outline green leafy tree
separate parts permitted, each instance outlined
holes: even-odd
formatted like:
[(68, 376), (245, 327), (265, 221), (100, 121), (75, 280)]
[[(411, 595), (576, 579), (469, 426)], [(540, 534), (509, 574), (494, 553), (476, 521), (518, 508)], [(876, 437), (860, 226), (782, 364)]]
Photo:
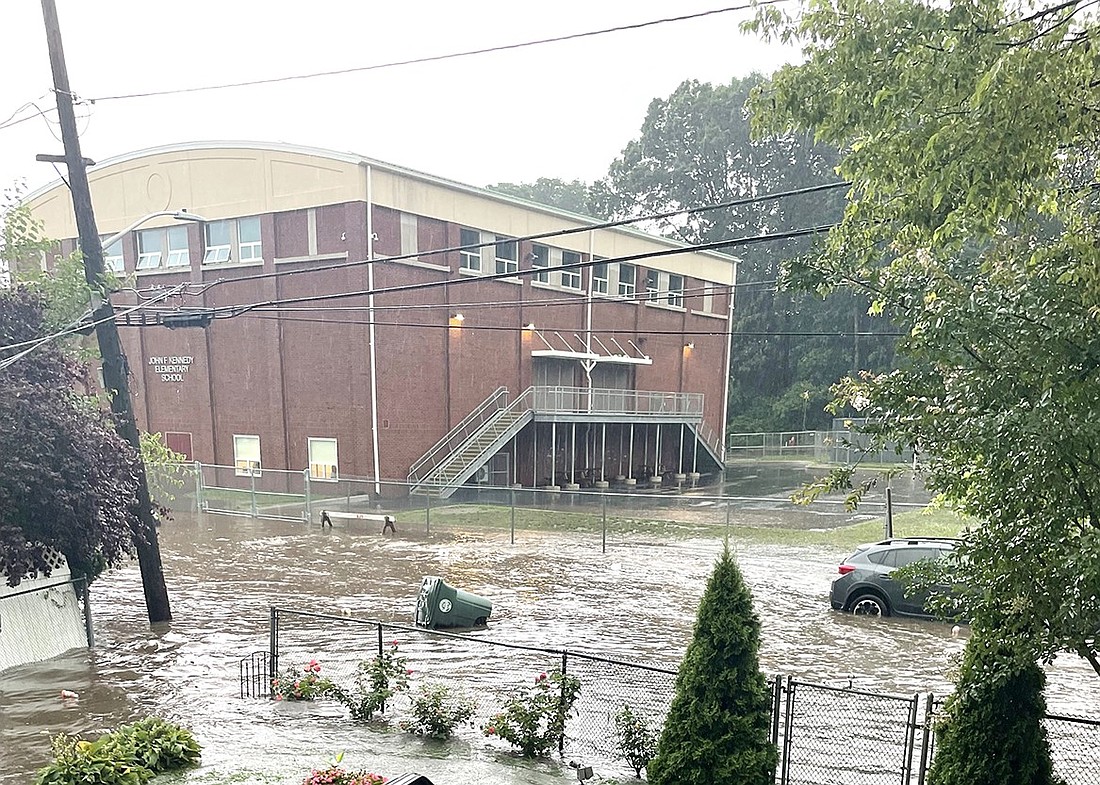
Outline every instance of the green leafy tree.
[[(873, 299), (870, 315), (890, 314), (906, 330), (897, 371), (846, 378), (837, 387), (837, 406), (855, 404), (878, 424), (868, 430), (873, 438), (917, 447), (928, 486), (961, 512), (982, 523), (968, 532), (959, 567), (972, 590), (961, 598), (977, 632), (1015, 641), (1026, 657), (1048, 659), (1063, 649), (1080, 654), (1100, 675), (1100, 416), (1100, 250), (1095, 188), (1100, 66), (1092, 47), (1098, 20), (1089, 1), (1039, 5), (989, 0), (945, 2), (846, 0), (813, 4), (790, 16), (772, 7), (761, 10), (755, 25), (773, 37), (804, 42), (804, 64), (784, 68), (754, 96), (760, 131), (813, 130), (818, 140), (849, 151), (840, 164), (841, 174), (853, 183), (844, 215), (813, 264), (791, 263), (788, 274), (801, 285), (823, 292), (842, 283), (861, 286)], [(850, 487), (850, 472), (822, 480), (817, 489)]]
[(488, 186), (489, 190), (493, 190), (540, 204), (583, 215), (602, 215), (593, 211), (597, 209), (590, 198), (589, 185), (579, 180), (566, 181), (556, 178), (539, 178), (533, 183), (500, 183)]
[(936, 727), (937, 747), (929, 777), (929, 785), (1051, 785), (1055, 784), (1049, 745), (1041, 722), (1046, 709), (1043, 694), (1045, 679), (1043, 671), (1028, 657), (1018, 658), (1010, 647), (997, 640), (975, 635), (968, 642), (955, 691), (947, 700), (943, 717)]
[(766, 677), (760, 671), (758, 657), (760, 625), (753, 606), (751, 594), (727, 546), (719, 559), (702, 596), (693, 636), (677, 676), (675, 693), (656, 752), (648, 767), (648, 780), (659, 785), (711, 785), (718, 782), (745, 785), (773, 785), (778, 750), (770, 740), (771, 696)]
[[(686, 80), (669, 97), (652, 100), (638, 138), (628, 144), (603, 180), (593, 185), (591, 197), (596, 214), (626, 217), (683, 209), (837, 181), (837, 148), (816, 142), (806, 133), (781, 132), (753, 139), (746, 103), (751, 91), (764, 77), (754, 74), (721, 86)], [(872, 325), (866, 317), (868, 302), (862, 292), (835, 292), (827, 301), (816, 294), (790, 291), (783, 280), (781, 261), (808, 253), (812, 247), (808, 238), (760, 244), (736, 249), (742, 262), (738, 268), (729, 411), (731, 427), (737, 430), (778, 430), (828, 426), (828, 417), (822, 412), (829, 385), (841, 373), (892, 367), (892, 336), (856, 338), (852, 332), (891, 331), (888, 325)], [(692, 244), (829, 224), (838, 219), (844, 206), (841, 190), (814, 193), (738, 208), (701, 212), (651, 225), (651, 229)], [(813, 406), (804, 406), (801, 394), (810, 389)]]
[(0, 351), (0, 525), (0, 567), (12, 585), (28, 574), (50, 574), (49, 555), (53, 548), (64, 554), (73, 573), (95, 577), (106, 567), (118, 564), (132, 549), (132, 532), (137, 523), (134, 512), (137, 456), (115, 432), (109, 419), (90, 398), (77, 394), (85, 369), (65, 355), (53, 342), (40, 345), (24, 357), (18, 355), (44, 334), (44, 305), (40, 295), (21, 287), (0, 291)]

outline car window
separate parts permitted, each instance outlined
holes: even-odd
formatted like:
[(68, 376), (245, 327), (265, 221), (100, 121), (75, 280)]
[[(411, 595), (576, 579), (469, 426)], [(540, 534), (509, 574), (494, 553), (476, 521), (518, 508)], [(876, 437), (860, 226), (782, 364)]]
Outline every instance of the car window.
[(867, 559), (876, 564), (885, 564), (888, 556), (892, 553), (889, 551), (883, 550), (867, 554)]
[(916, 561), (924, 559), (937, 558), (941, 555), (941, 550), (934, 548), (903, 548), (891, 551), (892, 561), (888, 563), (896, 567), (901, 567)]

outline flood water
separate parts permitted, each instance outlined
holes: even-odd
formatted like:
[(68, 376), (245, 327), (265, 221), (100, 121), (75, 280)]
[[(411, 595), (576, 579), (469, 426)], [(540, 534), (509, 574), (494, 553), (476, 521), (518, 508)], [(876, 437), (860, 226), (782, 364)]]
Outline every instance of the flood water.
[[(344, 751), (346, 765), (373, 769), (390, 776), (413, 770), (427, 774), (439, 785), (473, 782), (543, 783), (576, 781), (572, 771), (555, 763), (524, 764), (473, 734), (448, 745), (352, 726), (334, 704), (284, 704), (239, 698), (238, 660), (251, 652), (267, 648), (269, 606), (410, 623), (420, 578), (433, 574), (494, 601), (488, 637), (495, 640), (572, 650), (660, 666), (676, 667), (689, 640), (696, 606), (721, 544), (721, 535), (677, 539), (636, 536), (601, 553), (599, 532), (521, 532), (512, 545), (507, 531), (450, 530), (434, 524), (431, 536), (405, 528), (394, 538), (356, 527), (323, 530), (298, 523), (180, 514), (161, 528), (161, 544), (175, 620), (169, 628), (149, 631), (136, 563), (105, 576), (92, 586), (97, 648), (0, 673), (0, 783), (25, 783), (49, 759), (49, 736), (61, 732), (95, 733), (154, 712), (190, 726), (204, 746), (203, 767), (183, 778), (188, 782), (300, 782), (310, 770)], [(814, 682), (905, 694), (949, 691), (952, 662), (965, 645), (965, 634), (954, 638), (950, 625), (906, 620), (870, 620), (830, 611), (826, 592), (845, 550), (747, 544), (734, 539), (733, 545), (762, 621), (761, 661), (765, 672), (795, 675)], [(1077, 659), (1064, 658), (1049, 669), (1049, 710), (1094, 717), (1100, 703), (1096, 676)], [(62, 688), (80, 693), (74, 701), (59, 698)]]

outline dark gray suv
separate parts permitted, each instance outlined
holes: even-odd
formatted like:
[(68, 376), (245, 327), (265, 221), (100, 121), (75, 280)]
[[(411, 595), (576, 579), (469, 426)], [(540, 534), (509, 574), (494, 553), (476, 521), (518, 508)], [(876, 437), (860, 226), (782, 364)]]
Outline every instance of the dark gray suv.
[(951, 555), (959, 541), (951, 538), (915, 537), (902, 539), (898, 538), (862, 545), (839, 565), (840, 576), (833, 581), (830, 598), (831, 606), (837, 610), (850, 611), (858, 615), (885, 616), (897, 615), (931, 618), (924, 606), (929, 597), (929, 592), (918, 592), (906, 597), (905, 587), (890, 575), (895, 569), (923, 559), (945, 558)]

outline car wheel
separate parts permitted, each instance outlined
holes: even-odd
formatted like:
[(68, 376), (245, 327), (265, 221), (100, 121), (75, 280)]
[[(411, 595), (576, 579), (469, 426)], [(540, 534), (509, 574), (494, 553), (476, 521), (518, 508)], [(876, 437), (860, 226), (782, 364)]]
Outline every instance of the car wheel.
[(849, 608), (854, 615), (876, 616), (885, 617), (890, 615), (889, 607), (886, 601), (876, 594), (868, 593), (857, 595), (850, 603)]

